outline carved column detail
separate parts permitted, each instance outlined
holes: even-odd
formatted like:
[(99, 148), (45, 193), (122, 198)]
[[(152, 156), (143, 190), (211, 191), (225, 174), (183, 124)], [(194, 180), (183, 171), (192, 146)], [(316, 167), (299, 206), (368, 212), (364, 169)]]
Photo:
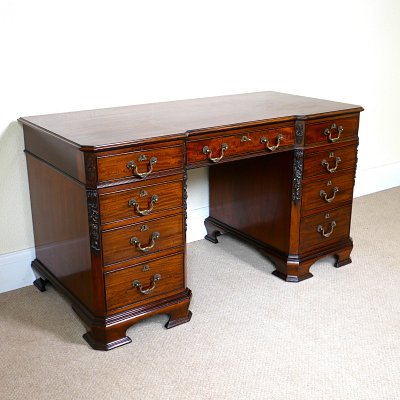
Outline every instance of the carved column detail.
[(87, 196), (88, 215), (89, 229), (90, 245), (92, 249), (97, 252), (100, 251), (100, 235), (99, 216), (99, 212), (98, 195), (96, 190), (86, 190)]
[(295, 143), (300, 145), (303, 143), (304, 129), (304, 122), (302, 121), (297, 121), (295, 125)]
[(187, 229), (187, 197), (188, 199), (187, 190), (187, 172), (185, 171), (183, 175), (183, 205), (184, 227), (186, 231)]
[(294, 150), (293, 174), (292, 201), (293, 199), (294, 204), (296, 204), (300, 201), (301, 197), (301, 183), (303, 168), (303, 150), (298, 149)]

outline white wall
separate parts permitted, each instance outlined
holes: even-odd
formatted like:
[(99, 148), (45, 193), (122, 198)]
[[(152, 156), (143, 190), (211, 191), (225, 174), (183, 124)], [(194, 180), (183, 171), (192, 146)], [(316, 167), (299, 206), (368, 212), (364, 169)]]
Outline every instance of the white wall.
[[(400, 138), (398, 124), (400, 97), (400, 2), (395, 0), (338, 0), (330, 2), (312, 0), (244, 1), (175, 1), (100, 1), (0, 0), (0, 242), (0, 274), (25, 267), (19, 262), (12, 265), (1, 260), (33, 246), (33, 240), (22, 131), (16, 120), (20, 116), (169, 100), (266, 90), (273, 90), (360, 104), (366, 109), (361, 118), (358, 173), (355, 194), (360, 195), (400, 184)], [(203, 237), (202, 219), (207, 213), (207, 188), (206, 169), (189, 173), (189, 241)]]

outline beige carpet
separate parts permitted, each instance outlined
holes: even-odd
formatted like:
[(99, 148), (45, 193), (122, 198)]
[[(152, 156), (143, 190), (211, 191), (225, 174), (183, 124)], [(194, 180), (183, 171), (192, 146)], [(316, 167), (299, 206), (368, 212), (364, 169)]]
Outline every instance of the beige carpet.
[(82, 339), (83, 327), (67, 303), (50, 287), (46, 293), (40, 293), (32, 286), (0, 295), (1, 324), (0, 329), (0, 399), (223, 399), (400, 399), (400, 272), (399, 247), (400, 237), (400, 187), (393, 189), (356, 199), (353, 212), (352, 235), (354, 240), (353, 263), (340, 269), (335, 269), (328, 258), (311, 267), (315, 277), (299, 284), (286, 283), (271, 275), (273, 268), (256, 250), (228, 236), (222, 237), (217, 246), (203, 240), (188, 245), (188, 282), (194, 294), (191, 307), (193, 317), (190, 323), (168, 330), (163, 328), (167, 316), (158, 316), (138, 324), (127, 331), (133, 343), (109, 352), (92, 351)]

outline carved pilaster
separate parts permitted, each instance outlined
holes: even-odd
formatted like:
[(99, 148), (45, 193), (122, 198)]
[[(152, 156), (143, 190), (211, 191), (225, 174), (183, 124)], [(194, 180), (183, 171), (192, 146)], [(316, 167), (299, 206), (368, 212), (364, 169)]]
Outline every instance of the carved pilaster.
[(301, 183), (303, 168), (303, 150), (298, 149), (294, 150), (293, 174), (293, 176), (292, 199), (294, 203), (295, 204), (296, 204), (300, 201), (301, 197)]
[(183, 211), (184, 217), (184, 225), (186, 231), (187, 229), (187, 197), (188, 199), (187, 190), (187, 172), (185, 171), (183, 175), (183, 207), (184, 213)]
[(98, 195), (96, 190), (86, 190), (87, 195), (88, 217), (89, 225), (89, 229), (90, 245), (93, 251), (97, 252), (100, 251), (100, 235), (99, 216), (99, 212)]
[(301, 145), (303, 142), (304, 130), (304, 122), (302, 121), (297, 121), (295, 125), (295, 143), (299, 145)]

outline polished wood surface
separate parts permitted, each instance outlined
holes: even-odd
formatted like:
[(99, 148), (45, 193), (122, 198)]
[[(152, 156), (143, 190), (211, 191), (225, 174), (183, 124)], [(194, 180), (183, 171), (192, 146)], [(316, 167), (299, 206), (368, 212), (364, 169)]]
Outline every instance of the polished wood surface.
[[(175, 176), (175, 180), (162, 178), (161, 182), (153, 184), (154, 180), (140, 182), (122, 187), (118, 186), (112, 190), (100, 195), (100, 211), (102, 218), (102, 224), (113, 222), (123, 221), (129, 223), (131, 219), (133, 223), (136, 220), (151, 219), (159, 216), (161, 212), (170, 211), (181, 208), (183, 204), (182, 194), (183, 188), (182, 176)], [(140, 214), (147, 211), (149, 212), (145, 215)]]
[[(111, 310), (145, 300), (152, 299), (163, 296), (175, 291), (184, 290), (184, 267), (183, 252), (175, 255), (155, 260), (148, 263), (140, 264), (120, 270), (111, 272), (105, 274), (105, 285), (107, 309)], [(134, 280), (138, 280), (143, 286), (142, 293), (134, 284)], [(160, 276), (159, 280), (153, 283), (154, 278), (157, 274)], [(151, 291), (153, 284), (155, 288)], [(147, 289), (149, 293), (144, 293)]]
[(330, 147), (321, 151), (314, 151), (317, 149), (307, 149), (304, 153), (304, 165), (303, 178), (306, 178), (317, 175), (322, 175), (327, 178), (331, 177), (334, 172), (338, 172), (339, 173), (347, 169), (354, 169), (357, 158), (357, 143), (344, 146), (340, 142), (341, 148), (337, 145), (333, 150), (331, 145)]
[(336, 207), (342, 203), (352, 201), (353, 196), (354, 178), (354, 171), (342, 173), (316, 180), (309, 181), (304, 185), (303, 196), (303, 208), (302, 206), (303, 215), (307, 215), (311, 213), (315, 213), (317, 211), (321, 211)]
[(327, 114), (331, 115), (362, 111), (361, 106), (274, 92), (261, 92), (244, 94), (187, 100), (83, 111), (27, 117), (20, 119), (25, 124), (32, 124), (43, 128), (71, 142), (88, 148), (95, 147), (108, 147), (112, 144), (124, 144), (134, 142), (141, 142), (156, 138), (168, 139), (168, 137), (206, 128), (257, 122), (265, 120), (293, 120), (298, 116), (316, 117)]
[[(154, 254), (165, 249), (183, 245), (183, 217), (181, 213), (175, 215), (158, 219), (146, 221), (146, 223), (141, 223), (130, 225), (125, 225), (122, 227), (115, 229), (103, 231), (102, 235), (103, 253), (103, 261), (105, 266), (110, 264), (141, 257), (145, 255)], [(131, 238), (136, 237), (140, 242), (142, 248), (151, 246), (151, 237), (155, 232), (159, 232), (159, 237), (154, 242), (154, 247), (147, 251), (140, 250), (139, 246), (131, 244)]]
[(186, 286), (186, 247), (187, 169), (209, 166), (210, 216), (206, 219), (207, 239), (215, 243), (219, 234), (231, 233), (259, 248), (276, 266), (275, 275), (289, 282), (299, 282), (312, 276), (310, 268), (315, 261), (328, 255), (336, 256), (336, 268), (350, 263), (353, 244), (350, 235), (352, 196), (357, 158), (358, 133), (360, 106), (271, 92), (247, 94), (22, 118), (27, 155), (37, 258), (31, 265), (39, 275), (34, 284), (42, 291), (49, 282), (68, 298), (87, 329), (84, 338), (94, 349), (107, 350), (129, 343), (126, 331), (132, 324), (156, 314), (165, 313), (171, 317), (165, 327), (170, 328), (189, 321), (191, 292)]
[[(223, 161), (236, 156), (248, 153), (266, 153), (270, 151), (267, 147), (267, 145), (271, 147), (278, 145), (281, 149), (294, 144), (294, 130), (293, 126), (289, 126), (248, 132), (244, 130), (239, 134), (227, 136), (226, 135), (217, 137), (189, 141), (187, 145), (187, 162), (189, 166), (193, 163), (197, 163), (201, 162), (204, 164), (209, 162), (210, 158), (221, 158), (223, 145), (227, 145), (227, 149), (224, 150)], [(211, 151), (210, 155), (203, 153), (204, 146), (207, 146)], [(278, 138), (280, 134), (282, 137), (278, 143)], [(269, 144), (264, 143), (266, 138)]]
[(150, 162), (153, 157), (157, 159), (156, 163), (152, 166), (153, 176), (158, 172), (173, 169), (182, 169), (183, 167), (182, 150), (183, 152), (182, 146), (176, 146), (174, 147), (163, 147), (150, 150), (142, 150), (115, 155), (100, 157), (97, 159), (98, 169), (98, 177), (99, 181), (113, 180), (130, 177), (142, 179), (140, 176), (136, 175), (134, 170), (128, 167), (129, 163), (133, 161), (137, 167), (137, 172), (140, 174), (148, 172), (150, 169)]
[[(324, 119), (323, 122), (316, 121), (312, 121), (307, 124), (307, 134), (305, 144), (308, 145), (320, 142), (329, 143), (329, 136), (326, 131), (329, 128), (331, 136), (334, 139), (338, 138), (341, 143), (346, 140), (356, 139), (358, 131), (358, 115), (354, 115), (356, 116), (348, 117), (334, 118)], [(343, 132), (341, 134), (338, 130), (339, 126), (343, 128)]]
[[(314, 248), (322, 247), (349, 236), (351, 217), (351, 205), (330, 209), (329, 212), (323, 212), (311, 215), (302, 219), (300, 230), (301, 243), (300, 247), (300, 251), (312, 250)], [(317, 231), (320, 225), (326, 233), (332, 231), (332, 234), (328, 237), (324, 237), (322, 233)], [(332, 222), (335, 222), (336, 226), (332, 229)]]

